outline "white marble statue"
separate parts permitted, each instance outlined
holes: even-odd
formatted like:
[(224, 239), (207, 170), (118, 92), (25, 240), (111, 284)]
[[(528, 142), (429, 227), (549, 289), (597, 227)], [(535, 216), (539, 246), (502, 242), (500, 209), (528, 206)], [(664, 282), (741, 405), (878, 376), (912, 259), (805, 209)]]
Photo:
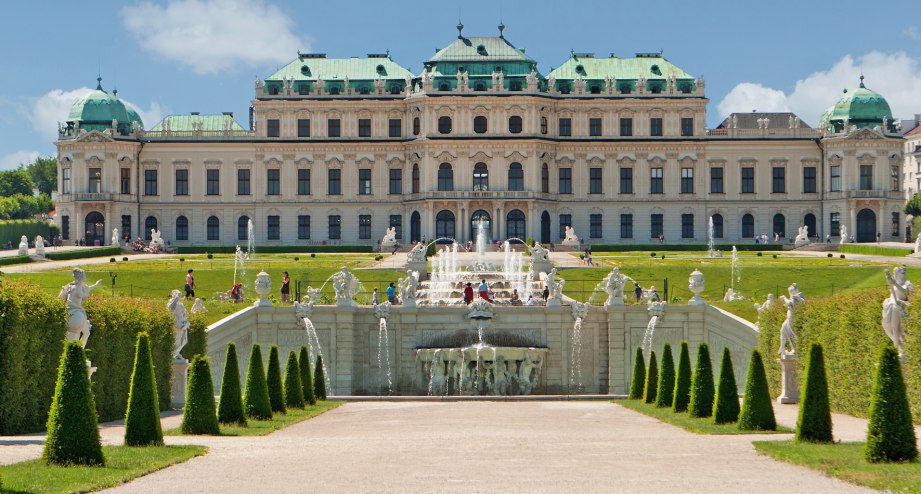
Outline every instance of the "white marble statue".
[(797, 246), (804, 245), (809, 243), (808, 230), (808, 226), (804, 225), (799, 227), (797, 236), (795, 237), (794, 244)]
[(28, 240), (26, 235), (22, 235), (18, 248), (18, 256), (24, 256), (28, 255)]
[(171, 313), (173, 318), (174, 340), (173, 352), (172, 354), (173, 360), (178, 361), (184, 360), (180, 353), (181, 351), (188, 342), (188, 336), (189, 322), (187, 316), (187, 312), (182, 301), (182, 292), (177, 289), (173, 289), (170, 299), (166, 306)]
[(149, 246), (153, 249), (160, 252), (165, 251), (165, 243), (162, 238), (161, 232), (154, 228), (151, 228), (151, 240)]
[(419, 282), (419, 274), (417, 271), (407, 270), (406, 273), (407, 277), (398, 279), (398, 288), (402, 302), (405, 307), (416, 307), (416, 294)]
[(689, 277), (689, 290), (695, 295), (688, 301), (688, 305), (706, 305), (706, 303), (700, 295), (705, 289), (705, 282), (704, 275), (696, 268)]
[(408, 262), (425, 262), (426, 257), (425, 254), (425, 245), (421, 242), (417, 242), (413, 247), (408, 254)]
[(562, 302), (563, 287), (565, 280), (556, 281), (556, 268), (553, 268), (550, 273), (547, 274), (544, 280), (546, 286), (549, 291), (549, 294), (546, 301), (546, 306), (560, 306)]
[(190, 310), (192, 314), (203, 314), (208, 312), (207, 308), (203, 304), (201, 298), (196, 298)]
[(92, 290), (101, 284), (101, 279), (92, 285), (86, 285), (86, 272), (79, 268), (73, 270), (73, 281), (62, 287), (58, 297), (62, 300), (66, 300), (69, 315), (66, 340), (71, 341), (80, 341), (81, 345), (84, 349), (91, 331), (91, 325), (82, 304), (89, 296)]
[(916, 240), (914, 248), (914, 253), (917, 254), (921, 253), (921, 234), (919, 234), (916, 238)]
[(35, 252), (36, 256), (44, 258), (45, 256), (45, 243), (43, 238), (41, 235), (37, 235), (34, 240)]
[(774, 303), (774, 293), (769, 293), (766, 300), (763, 304), (755, 303), (754, 306), (759, 315), (763, 312), (772, 308)]
[(627, 281), (627, 277), (620, 273), (619, 267), (615, 266), (611, 272), (604, 278), (604, 290), (608, 297), (605, 303), (606, 306), (620, 306), (624, 305), (624, 287)]
[(840, 237), (839, 244), (844, 244), (848, 242), (849, 240), (847, 227), (845, 225), (841, 225), (839, 229), (840, 231)]
[(395, 227), (388, 228), (383, 237), (380, 244), (382, 248), (395, 246), (397, 244)]
[(549, 251), (541, 246), (538, 242), (534, 241), (533, 246), (527, 246), (533, 261), (544, 261), (548, 260)]
[(114, 246), (120, 247), (121, 246), (119, 234), (119, 230), (117, 228), (113, 228), (112, 231), (111, 241), (111, 245)]
[(885, 274), (890, 296), (883, 301), (882, 324), (885, 331), (899, 352), (900, 356), (904, 356), (904, 350), (906, 335), (901, 323), (908, 315), (906, 310), (909, 305), (907, 300), (909, 295), (915, 291), (912, 283), (906, 279), (906, 268), (903, 266), (894, 268), (891, 275), (888, 269)]
[[(780, 297), (782, 301), (787, 309), (786, 317), (782, 325), (780, 333), (780, 343), (779, 354), (784, 355), (796, 355), (794, 323), (795, 313), (797, 305), (805, 302), (805, 298), (798, 288), (797, 284), (793, 283), (788, 288), (789, 298), (783, 295)], [(786, 351), (789, 346), (790, 350)]]
[(575, 230), (570, 226), (565, 226), (565, 237), (561, 244), (567, 246), (580, 246), (580, 241), (579, 237), (575, 234)]
[(333, 286), (336, 298), (336, 305), (340, 307), (349, 307), (358, 305), (354, 298), (358, 294), (359, 288), (359, 280), (349, 271), (347, 267), (343, 267), (340, 271), (333, 275)]

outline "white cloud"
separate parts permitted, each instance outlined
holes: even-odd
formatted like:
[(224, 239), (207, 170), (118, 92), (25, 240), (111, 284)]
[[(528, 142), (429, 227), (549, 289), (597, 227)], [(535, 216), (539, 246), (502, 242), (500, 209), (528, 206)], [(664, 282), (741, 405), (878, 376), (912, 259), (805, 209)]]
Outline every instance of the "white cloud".
[[(903, 118), (921, 112), (921, 101), (917, 98), (921, 91), (921, 60), (914, 58), (903, 52), (887, 53), (872, 51), (856, 59), (848, 54), (827, 70), (817, 72), (797, 81), (792, 92), (788, 94), (778, 90), (751, 83), (740, 83), (718, 105), (719, 112), (724, 116), (733, 111), (769, 110), (764, 106), (753, 106), (741, 96), (750, 93), (775, 96), (778, 100), (772, 100), (777, 108), (788, 108), (811, 125), (816, 125), (821, 114), (842, 97), (843, 88), (854, 89), (859, 83), (859, 75), (864, 74), (866, 86), (882, 95), (889, 102), (894, 118)], [(748, 88), (752, 87), (760, 88), (757, 92)]]
[(750, 112), (756, 110), (762, 112), (779, 112), (790, 111), (786, 102), (786, 96), (782, 91), (766, 87), (760, 84), (752, 83), (740, 83), (731, 90), (717, 106), (721, 119), (735, 112)]
[[(25, 110), (35, 129), (41, 136), (44, 142), (52, 142), (57, 139), (58, 124), (67, 120), (71, 108), (75, 101), (94, 90), (86, 86), (71, 90), (54, 89), (36, 99), (30, 109)], [(146, 111), (133, 102), (123, 99), (122, 101), (139, 113), (146, 128), (151, 128), (161, 120), (161, 108), (158, 103), (152, 102)]]
[(121, 15), (125, 28), (135, 37), (143, 49), (165, 58), (188, 66), (196, 73), (214, 73), (233, 68), (258, 66), (269, 63), (284, 63), (293, 59), (298, 49), (307, 49), (306, 40), (292, 33), (293, 21), (279, 8), (262, 0), (170, 0), (165, 7), (148, 2), (122, 8)]
[(41, 155), (38, 151), (33, 151), (19, 150), (4, 156), (0, 157), (0, 170), (7, 170), (16, 169), (21, 164), (26, 165), (32, 162)]
[(149, 129), (153, 127), (162, 119), (162, 111), (160, 105), (156, 102), (151, 102), (149, 107), (146, 111), (134, 103), (128, 100), (122, 99), (125, 104), (135, 110), (139, 114), (146, 129)]

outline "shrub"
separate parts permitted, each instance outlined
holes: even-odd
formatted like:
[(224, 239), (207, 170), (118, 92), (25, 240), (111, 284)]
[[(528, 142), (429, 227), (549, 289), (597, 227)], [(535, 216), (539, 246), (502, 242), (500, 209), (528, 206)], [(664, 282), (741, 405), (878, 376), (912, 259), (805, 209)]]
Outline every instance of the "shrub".
[(751, 355), (743, 402), (738, 423), (739, 430), (776, 430), (776, 422), (763, 363), (760, 352), (755, 348)]
[(317, 354), (316, 363), (314, 373), (314, 394), (316, 400), (327, 400), (327, 393), (324, 369), (322, 355)]
[[(663, 251), (673, 252), (676, 251), (707, 251), (709, 247), (707, 244), (663, 244), (655, 243), (653, 244), (592, 244), (591, 249), (593, 253), (612, 252), (622, 252)], [(782, 250), (783, 246), (779, 244), (740, 244), (736, 246), (738, 251), (778, 251)], [(720, 251), (732, 251), (733, 244), (714, 244), (713, 249)]]
[(833, 254), (832, 253), (828, 253), (827, 256), (828, 258), (832, 258), (833, 256)]
[(675, 381), (675, 388), (673, 394), (673, 401), (672, 410), (677, 413), (680, 412), (686, 412), (690, 400), (691, 378), (691, 367), (689, 355), (689, 350), (687, 341), (682, 341), (679, 353), (677, 371)]
[(688, 411), (690, 417), (710, 417), (712, 413), (714, 397), (714, 388), (712, 367), (707, 343), (701, 343), (698, 348), (697, 359), (695, 369), (693, 374)]
[[(372, 253), (375, 246), (367, 245), (262, 245), (258, 247), (258, 253), (263, 254), (274, 253), (278, 254), (293, 253)], [(176, 246), (176, 254), (235, 254), (235, 245), (229, 244), (221, 246)]]
[(272, 411), (267, 384), (262, 362), (261, 349), (257, 343), (252, 346), (247, 373), (245, 390), (243, 399), (244, 409), (247, 417), (259, 420), (270, 420), (272, 417)]
[(885, 256), (902, 257), (913, 253), (913, 249), (909, 248), (886, 247), (860, 244), (849, 244), (840, 244), (837, 251), (845, 253), (864, 254)]
[(822, 345), (818, 343), (812, 343), (809, 348), (808, 358), (806, 364), (806, 373), (804, 382), (802, 386), (801, 400), (795, 438), (796, 442), (833, 442), (832, 425), (829, 406), (827, 381), (825, 372)]
[(666, 257), (666, 255), (664, 254), (663, 255), (662, 253), (661, 258), (663, 261)]
[(298, 257), (294, 257), (294, 259), (292, 260), (296, 261), (296, 262), (300, 260), (300, 258)]
[(304, 408), (303, 389), (300, 381), (298, 363), (295, 353), (291, 350), (287, 359), (284, 383), (284, 388), (285, 406), (289, 408)]
[(112, 246), (110, 247), (106, 247), (83, 249), (65, 251), (51, 252), (46, 251), (45, 257), (50, 260), (66, 260), (90, 258), (99, 257), (103, 257), (107, 255), (116, 255), (121, 253), (120, 247)]
[(756, 257), (762, 257), (763, 253), (760, 251), (758, 251), (756, 255), (758, 256)]
[(233, 424), (246, 425), (246, 421), (240, 387), (240, 379), (235, 344), (231, 342), (227, 346), (225, 363), (220, 393), (217, 418), (219, 422), (223, 424)]
[(125, 420), (125, 431), (124, 444), (130, 446), (164, 445), (160, 420), (160, 411), (152, 358), (150, 353), (149, 338), (148, 333), (140, 333), (137, 337), (135, 356)]
[(181, 257), (179, 259), (180, 264), (181, 263), (185, 262), (185, 258)]
[(187, 336), (188, 340), (187, 344), (182, 348), (181, 355), (186, 359), (191, 361), (196, 355), (207, 355), (207, 333), (206, 335), (207, 326), (206, 319), (201, 315), (192, 315), (188, 318), (190, 323)]
[(298, 364), (300, 376), (300, 380), (302, 387), (304, 401), (306, 405), (316, 405), (316, 399), (314, 391), (314, 385), (310, 367), (309, 352), (306, 346), (302, 345), (300, 348)]
[(280, 368), (280, 364), (277, 345), (273, 345), (270, 350), (266, 380), (272, 412), (285, 413), (285, 406), (283, 386)]
[(310, 256), (311, 258), (315, 258), (316, 257), (316, 253), (311, 253)]
[(773, 254), (772, 256), (775, 260), (776, 259), (778, 258), (777, 254)]
[(872, 463), (912, 461), (918, 457), (918, 450), (899, 359), (897, 352), (893, 345), (887, 342), (880, 350), (878, 368), (873, 389), (867, 438), (864, 453), (866, 460)]
[(59, 228), (54, 224), (47, 221), (43, 221), (27, 219), (0, 220), (0, 245), (10, 242), (15, 246), (18, 246), (21, 236), (25, 235), (30, 239), (34, 239), (35, 235), (40, 235), (46, 239), (50, 239), (59, 233)]
[(656, 398), (656, 388), (658, 380), (658, 373), (655, 351), (650, 351), (649, 364), (647, 368), (646, 378), (644, 388), (643, 399), (645, 403), (654, 403)]
[(659, 373), (655, 403), (656, 407), (664, 408), (671, 407), (673, 403), (674, 390), (675, 384), (675, 369), (670, 344), (666, 342), (663, 349), (661, 369)]
[(734, 375), (730, 352), (728, 348), (724, 348), (720, 369), (715, 401), (713, 407), (713, 422), (716, 424), (732, 423), (737, 421), (740, 413), (737, 384)]
[(210, 260), (211, 259), (213, 259), (213, 254), (209, 252), (206, 257)]
[(631, 385), (628, 396), (629, 399), (641, 399), (643, 396), (643, 389), (646, 372), (646, 367), (642, 347), (637, 347), (635, 355), (631, 381)]
[(116, 258), (113, 257), (109, 259), (110, 264), (111, 263), (115, 263), (116, 262)]
[(844, 254), (840, 254), (839, 257), (841, 259), (845, 259), (845, 255)]
[(10, 256), (6, 257), (0, 258), (0, 266), (29, 263), (33, 261), (30, 256)]
[(130, 259), (126, 256), (123, 256), (122, 259), (122, 261), (127, 261)]
[(654, 257), (656, 256), (656, 252), (651, 252), (650, 255), (650, 257)]
[(184, 434), (205, 434), (216, 435), (220, 433), (215, 407), (210, 366), (208, 357), (201, 355), (196, 355), (192, 360), (189, 373), (185, 406), (180, 431)]
[(42, 457), (47, 464), (68, 465), (101, 465), (105, 463), (102, 451), (93, 394), (91, 390), (84, 351), (78, 341), (69, 341), (64, 343), (64, 352), (61, 356), (55, 392), (47, 424), (47, 436)]

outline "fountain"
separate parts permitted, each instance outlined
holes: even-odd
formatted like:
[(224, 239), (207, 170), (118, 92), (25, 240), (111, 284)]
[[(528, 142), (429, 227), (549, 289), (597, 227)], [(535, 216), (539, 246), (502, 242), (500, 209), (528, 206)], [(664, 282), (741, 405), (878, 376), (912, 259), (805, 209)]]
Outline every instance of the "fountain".
[[(306, 331), (307, 335), (308, 349), (310, 362), (316, 362), (318, 356), (323, 357), (323, 350), (315, 328), (311, 320), (315, 302), (319, 299), (320, 289), (314, 289), (308, 286), (307, 293), (303, 298), (303, 302), (294, 302), (295, 313), (298, 320)], [(323, 359), (323, 366), (324, 376), (326, 383), (326, 389), (331, 391), (330, 382), (330, 375), (326, 366), (326, 359)]]
[(731, 265), (731, 286), (724, 295), (724, 302), (730, 302), (740, 300), (744, 300), (744, 297), (734, 289), (736, 281), (741, 282), (741, 264), (736, 246), (733, 246), (732, 250)]
[[(379, 320), (378, 357), (379, 384), (380, 394), (390, 395), (392, 392), (392, 380), (389, 350), (389, 338), (387, 324), (387, 319), (390, 315), (391, 305), (389, 301), (374, 306), (375, 315)], [(384, 379), (386, 376), (386, 384)]]
[(654, 335), (656, 327), (663, 316), (666, 308), (667, 302), (649, 301), (647, 305), (647, 310), (650, 316), (650, 319), (647, 325), (643, 340), (643, 350), (646, 357), (648, 360), (652, 348)]
[(714, 217), (710, 216), (708, 222), (708, 257), (713, 258), (718, 258), (722, 257), (722, 252), (714, 248), (714, 225), (713, 218)]
[(571, 307), (571, 312), (574, 319), (573, 329), (571, 337), (570, 354), (570, 392), (580, 392), (584, 391), (582, 372), (582, 323), (587, 314), (587, 304), (573, 301)]
[(485, 260), (485, 254), (488, 241), (486, 228), (487, 222), (483, 219), (478, 219), (474, 221), (476, 229), (476, 240), (475, 244), (476, 248), (476, 259), (470, 269), (474, 271), (493, 271), (495, 270), (494, 266)]

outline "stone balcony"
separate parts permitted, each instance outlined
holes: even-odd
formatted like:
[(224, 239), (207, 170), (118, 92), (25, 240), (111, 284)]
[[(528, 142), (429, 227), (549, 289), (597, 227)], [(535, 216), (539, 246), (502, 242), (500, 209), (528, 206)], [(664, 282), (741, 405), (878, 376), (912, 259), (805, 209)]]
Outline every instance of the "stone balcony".
[(476, 190), (453, 190), (451, 191), (429, 191), (404, 195), (403, 202), (407, 202), (425, 200), (458, 200), (481, 199), (533, 199), (557, 201), (557, 194), (541, 193), (530, 191), (486, 190), (488, 191)]
[(822, 137), (822, 133), (818, 130), (810, 128), (792, 128), (770, 129), (708, 129), (706, 134), (709, 139), (746, 139), (775, 138), (779, 139), (800, 138), (804, 138), (813, 139)]

